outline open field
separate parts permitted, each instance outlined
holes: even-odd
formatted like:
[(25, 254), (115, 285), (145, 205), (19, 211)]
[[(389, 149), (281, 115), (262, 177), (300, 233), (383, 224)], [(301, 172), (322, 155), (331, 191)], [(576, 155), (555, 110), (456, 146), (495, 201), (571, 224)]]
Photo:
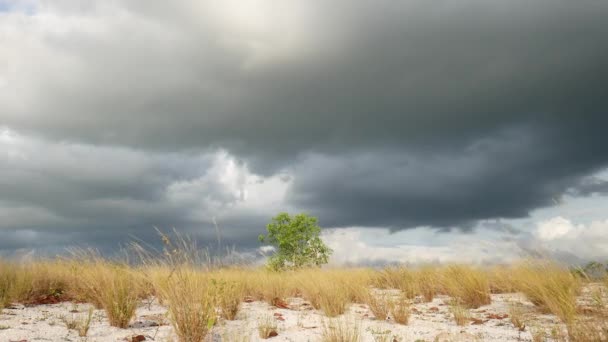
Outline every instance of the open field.
[(309, 269), (280, 272), (271, 272), (261, 268), (235, 267), (212, 268), (196, 267), (192, 263), (172, 261), (150, 262), (132, 266), (93, 257), (79, 260), (69, 259), (23, 263), (0, 262), (0, 341), (130, 341), (134, 336), (157, 341), (246, 341), (268, 338), (277, 341), (607, 341), (608, 323), (606, 305), (608, 291), (602, 279), (594, 279), (548, 262), (525, 262), (511, 266), (479, 267), (456, 265), (417, 267), (392, 267), (381, 269)]

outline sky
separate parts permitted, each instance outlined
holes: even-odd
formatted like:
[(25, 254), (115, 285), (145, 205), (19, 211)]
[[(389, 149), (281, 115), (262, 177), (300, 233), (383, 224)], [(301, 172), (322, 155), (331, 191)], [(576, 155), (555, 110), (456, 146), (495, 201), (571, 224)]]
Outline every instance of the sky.
[(608, 2), (595, 0), (457, 0), (349, 1), (293, 0), (151, 1), (0, 0), (0, 256), (50, 255), (75, 246), (91, 246), (109, 254), (134, 237), (152, 243), (159, 240), (155, 229), (175, 229), (212, 245), (221, 237), (222, 244), (256, 256), (262, 249), (256, 238), (274, 214), (284, 211), (318, 216), (325, 242), (334, 249), (334, 264), (364, 264), (436, 262), (505, 263), (529, 255), (545, 255), (572, 262), (608, 259), (608, 54)]

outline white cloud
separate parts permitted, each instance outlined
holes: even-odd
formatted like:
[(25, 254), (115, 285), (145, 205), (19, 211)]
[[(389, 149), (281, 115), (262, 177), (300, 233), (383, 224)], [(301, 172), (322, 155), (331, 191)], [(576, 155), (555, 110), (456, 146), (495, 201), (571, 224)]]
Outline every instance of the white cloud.
[(536, 233), (539, 238), (539, 244), (542, 248), (552, 252), (567, 253), (572, 254), (580, 258), (588, 260), (602, 260), (608, 258), (608, 220), (602, 220), (595, 221), (585, 224), (575, 224), (568, 219), (561, 217), (556, 217), (538, 223)]
[(560, 216), (539, 223), (536, 234), (539, 239), (547, 241), (553, 240), (561, 238), (566, 235), (570, 232), (575, 228), (570, 221)]
[[(479, 264), (486, 263), (507, 262), (520, 258), (522, 251), (514, 241), (484, 239), (480, 234), (463, 235), (460, 233), (441, 233), (442, 244), (430, 245), (431, 241), (419, 242), (415, 244), (399, 243), (399, 241), (407, 240), (409, 235), (416, 234), (415, 230), (392, 233), (387, 229), (375, 228), (344, 228), (324, 231), (323, 239), (334, 252), (331, 259), (331, 264), (381, 264), (386, 262), (409, 263), (413, 264), (424, 263), (468, 263)], [(365, 236), (369, 234), (376, 236), (374, 244), (370, 243), (370, 239)], [(431, 229), (420, 228), (421, 232)]]

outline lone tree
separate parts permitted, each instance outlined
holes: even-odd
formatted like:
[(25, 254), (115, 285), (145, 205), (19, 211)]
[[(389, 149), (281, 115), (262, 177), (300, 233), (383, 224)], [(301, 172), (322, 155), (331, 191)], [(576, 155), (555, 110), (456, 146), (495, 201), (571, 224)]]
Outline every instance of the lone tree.
[(283, 270), (289, 268), (297, 268), (313, 266), (319, 266), (327, 263), (332, 251), (320, 238), (320, 228), (317, 222), (317, 218), (302, 213), (292, 216), (285, 212), (277, 214), (267, 226), (268, 235), (259, 235), (260, 242), (267, 242), (277, 247), (277, 251), (268, 259), (268, 266), (274, 270)]

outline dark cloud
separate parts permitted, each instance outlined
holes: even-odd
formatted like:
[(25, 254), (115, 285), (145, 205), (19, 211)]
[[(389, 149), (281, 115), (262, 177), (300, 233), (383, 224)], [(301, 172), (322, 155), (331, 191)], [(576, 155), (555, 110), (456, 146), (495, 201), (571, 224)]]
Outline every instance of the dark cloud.
[(593, 139), (580, 137), (576, 126), (590, 133), (594, 127), (586, 126), (605, 121), (599, 119), (592, 123), (578, 124), (571, 122), (569, 127), (546, 127), (529, 126), (510, 130), (479, 141), (456, 153), (410, 154), (403, 151), (377, 151), (337, 156), (310, 155), (297, 169), (290, 200), (300, 207), (305, 207), (325, 218), (325, 223), (331, 226), (368, 225), (373, 226), (389, 226), (395, 230), (416, 226), (428, 225), (443, 228), (458, 227), (467, 229), (474, 227), (477, 221), (492, 218), (517, 218), (526, 216), (532, 209), (553, 205), (554, 201), (582, 178), (606, 165), (608, 157), (601, 153), (603, 137), (599, 134)]
[(599, 177), (595, 176), (592, 176), (581, 179), (576, 185), (569, 189), (568, 193), (577, 196), (583, 197), (593, 195), (603, 195), (608, 194), (608, 181)]
[[(140, 231), (154, 225), (212, 229), (211, 216), (243, 201), (243, 193), (236, 193), (218, 181), (222, 172), (210, 172), (214, 152), (222, 148), (243, 161), (250, 171), (268, 177), (284, 172), (281, 178), (292, 182), (286, 201), (271, 208), (312, 211), (328, 226), (385, 226), (396, 230), (420, 225), (471, 228), (481, 219), (526, 217), (530, 210), (548, 205), (587, 176), (608, 166), (607, 115), (608, 52), (606, 48), (608, 3), (594, 0), (440, 1), (313, 1), (260, 2), (251, 8), (236, 1), (210, 2), (176, 1), (152, 4), (148, 1), (86, 3), (69, 1), (32, 3), (24, 13), (0, 12), (0, 123), (39, 142), (27, 154), (36, 156), (28, 162), (4, 161), (0, 170), (0, 208), (9, 213), (3, 226), (13, 229), (76, 231), (99, 229)], [(237, 242), (252, 238), (271, 213), (244, 208), (222, 216), (226, 238)], [(581, 187), (580, 194), (594, 192)]]

